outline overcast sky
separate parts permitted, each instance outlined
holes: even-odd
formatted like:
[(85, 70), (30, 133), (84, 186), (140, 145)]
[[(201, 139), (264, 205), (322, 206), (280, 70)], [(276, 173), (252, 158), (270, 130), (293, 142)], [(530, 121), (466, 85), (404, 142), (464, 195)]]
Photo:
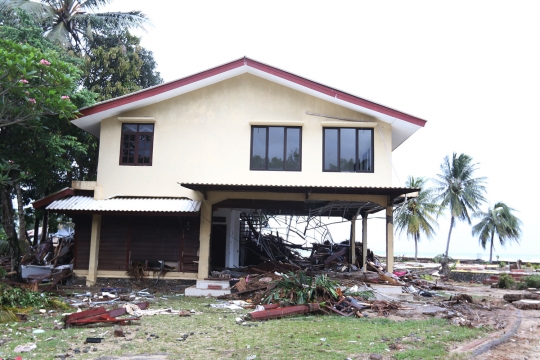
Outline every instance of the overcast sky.
[[(540, 258), (540, 232), (535, 211), (539, 181), (537, 136), (540, 98), (540, 1), (431, 1), (232, 1), (168, 1), (116, 0), (105, 10), (114, 11), (142, 10), (154, 24), (142, 35), (142, 45), (153, 52), (164, 81), (170, 81), (246, 56), (427, 120), (428, 124), (393, 152), (393, 160), (398, 176), (394, 176), (394, 186), (403, 185), (408, 175), (434, 177), (445, 156), (454, 152), (470, 154), (478, 165), (477, 175), (487, 177), (487, 197), (491, 205), (501, 200), (517, 210), (524, 226), (521, 246), (513, 245), (502, 249), (497, 244), (495, 253), (503, 256), (524, 254), (531, 258)], [(468, 225), (459, 223), (452, 236), (450, 253), (482, 253)], [(422, 241), (419, 252), (444, 252), (450, 219), (441, 217), (438, 234), (433, 241)], [(378, 231), (370, 236), (370, 248), (384, 251), (384, 232)], [(396, 241), (396, 255), (414, 249), (413, 242), (400, 237)]]

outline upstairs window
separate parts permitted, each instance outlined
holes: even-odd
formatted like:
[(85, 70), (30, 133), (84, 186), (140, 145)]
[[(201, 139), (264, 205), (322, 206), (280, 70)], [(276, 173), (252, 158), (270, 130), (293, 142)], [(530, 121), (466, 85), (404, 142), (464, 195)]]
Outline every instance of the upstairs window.
[(301, 127), (260, 126), (252, 126), (250, 170), (285, 171), (301, 171)]
[(373, 129), (341, 128), (324, 128), (323, 153), (323, 171), (330, 172), (374, 172), (373, 146)]
[(133, 124), (123, 123), (122, 126), (121, 151), (120, 156), (120, 165), (143, 166), (152, 166), (153, 135), (154, 131), (154, 124)]

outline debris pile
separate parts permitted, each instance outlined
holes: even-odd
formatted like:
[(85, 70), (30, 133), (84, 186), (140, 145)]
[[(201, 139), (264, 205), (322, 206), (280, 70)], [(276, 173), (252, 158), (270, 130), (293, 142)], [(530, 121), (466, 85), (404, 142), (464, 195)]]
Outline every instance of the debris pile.
[(30, 251), (22, 257), (21, 264), (21, 277), (36, 291), (51, 291), (60, 283), (64, 283), (71, 284), (73, 269), (74, 254), (73, 250), (74, 242), (74, 238), (73, 233), (62, 237), (51, 237), (47, 240), (38, 244), (35, 248), (30, 248)]

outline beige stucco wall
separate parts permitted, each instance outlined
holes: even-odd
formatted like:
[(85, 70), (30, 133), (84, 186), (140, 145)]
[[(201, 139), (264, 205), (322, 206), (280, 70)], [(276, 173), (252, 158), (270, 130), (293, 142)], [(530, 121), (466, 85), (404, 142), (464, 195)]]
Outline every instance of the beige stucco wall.
[[(379, 131), (374, 128), (374, 141), (375, 173), (330, 173), (322, 171), (322, 145), (323, 123), (331, 123), (331, 119), (309, 115), (305, 111), (358, 120), (377, 122), (383, 134), (387, 148), (391, 149), (391, 126), (374, 118), (331, 103), (249, 74), (244, 74), (210, 86), (146, 107), (121, 114), (120, 117), (155, 117), (153, 166), (119, 166), (119, 158), (121, 131), (121, 121), (116, 117), (103, 120), (101, 126), (100, 148), (96, 197), (103, 198), (119, 195), (152, 196), (186, 196), (197, 200), (201, 195), (182, 187), (177, 183), (256, 184), (338, 186), (391, 186), (391, 164)], [(277, 122), (302, 122), (302, 172), (266, 171), (250, 171), (250, 137), (251, 123), (273, 125)]]

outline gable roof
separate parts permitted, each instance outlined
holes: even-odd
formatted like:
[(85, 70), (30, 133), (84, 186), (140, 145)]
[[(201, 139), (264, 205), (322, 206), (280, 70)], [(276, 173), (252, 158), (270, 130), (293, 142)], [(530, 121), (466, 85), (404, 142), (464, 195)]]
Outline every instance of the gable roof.
[(101, 120), (109, 117), (116, 116), (126, 111), (133, 110), (175, 97), (183, 94), (245, 73), (249, 73), (293, 89), (350, 109), (373, 116), (380, 120), (392, 125), (392, 141), (393, 150), (425, 124), (425, 120), (388, 107), (330, 87), (249, 58), (245, 57), (201, 72), (196, 74), (119, 97), (98, 103), (90, 107), (84, 108), (79, 110), (82, 116), (71, 122), (75, 125), (99, 138), (100, 124)]

